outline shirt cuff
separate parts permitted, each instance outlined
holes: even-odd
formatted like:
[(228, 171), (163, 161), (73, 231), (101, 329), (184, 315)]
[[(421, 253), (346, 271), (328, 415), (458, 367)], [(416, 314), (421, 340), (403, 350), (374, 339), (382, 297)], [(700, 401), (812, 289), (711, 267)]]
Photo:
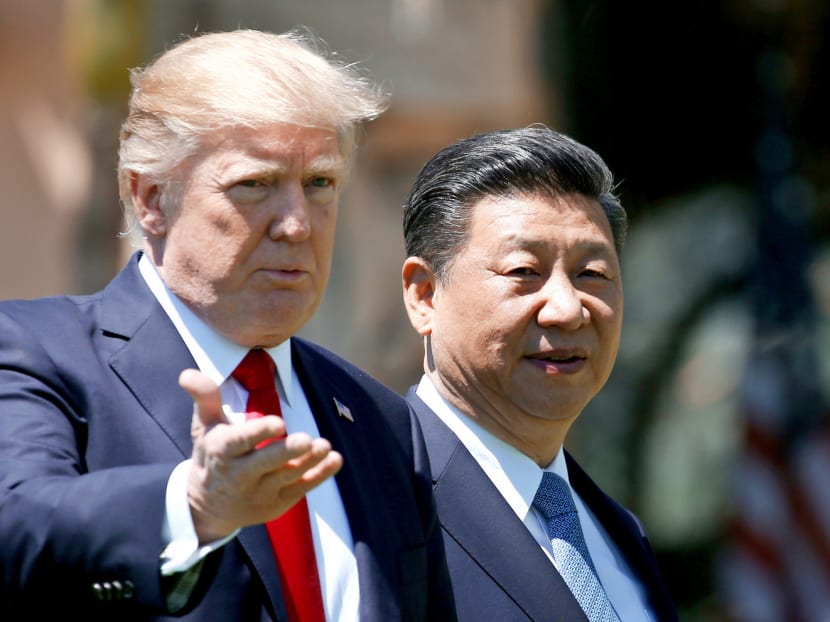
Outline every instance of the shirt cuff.
[(187, 571), (212, 552), (222, 547), (239, 533), (239, 528), (222, 539), (200, 546), (191, 515), (187, 492), (188, 476), (192, 460), (185, 460), (175, 467), (167, 482), (165, 515), (162, 530), (162, 538), (166, 545), (161, 554), (161, 575), (166, 576)]

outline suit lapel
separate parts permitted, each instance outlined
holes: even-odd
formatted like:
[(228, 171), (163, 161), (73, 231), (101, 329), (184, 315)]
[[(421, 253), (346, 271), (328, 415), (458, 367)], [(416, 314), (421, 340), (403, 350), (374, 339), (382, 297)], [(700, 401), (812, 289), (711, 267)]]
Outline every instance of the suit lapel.
[(167, 434), (184, 457), (191, 454), (190, 424), (193, 407), (190, 398), (178, 385), (178, 376), (182, 370), (196, 365), (177, 331), (140, 276), (137, 265), (138, 252), (126, 267), (103, 292), (100, 322), (103, 339), (110, 340), (112, 352), (108, 363), (147, 412)]
[(426, 440), (433, 477), (435, 498), (442, 527), (484, 570), (501, 589), (533, 620), (550, 620), (554, 619), (585, 620), (584, 614), (568, 588), (522, 522), (518, 518), (475, 460), (451, 430), (410, 390), (407, 398), (418, 416)]
[(327, 439), (337, 451), (341, 453), (348, 468), (343, 468), (335, 477), (355, 542), (371, 538), (370, 522), (365, 510), (374, 506), (368, 483), (358, 481), (357, 475), (365, 471), (364, 443), (372, 431), (361, 425), (360, 412), (352, 412), (348, 395), (344, 394), (332, 376), (320, 372), (312, 354), (301, 340), (294, 338), (292, 342), (292, 357), (295, 368), (321, 436)]
[(646, 587), (650, 604), (660, 620), (676, 620), (675, 608), (667, 589), (661, 577), (653, 552), (640, 522), (631, 514), (602, 491), (590, 478), (567, 451), (565, 453), (570, 481), (573, 487), (595, 515), (628, 562), (634, 574)]
[[(178, 384), (178, 376), (183, 369), (195, 367), (195, 362), (174, 326), (152, 294), (138, 271), (137, 263), (140, 253), (136, 253), (128, 265), (103, 292), (100, 322), (102, 329), (102, 338), (110, 342), (110, 366), (146, 411), (166, 433), (183, 457), (189, 457), (193, 451), (190, 429), (193, 406), (192, 400)], [(262, 525), (243, 529), (237, 539), (262, 581), (270, 602), (269, 608), (275, 620), (287, 619), (281, 595), (279, 578), (266, 529)]]
[[(411, 489), (401, 489), (398, 483), (413, 475), (407, 460), (388, 455), (378, 456), (378, 452), (394, 452), (395, 434), (390, 426), (394, 423), (374, 413), (368, 418), (361, 408), (385, 409), (381, 396), (364, 392), (361, 380), (342, 368), (324, 352), (300, 339), (292, 339), (294, 364), (320, 432), (343, 456), (344, 466), (335, 477), (344, 506), (353, 540), (360, 585), (361, 620), (381, 621), (402, 620), (409, 608), (420, 604), (424, 568), (419, 558), (411, 569), (407, 564), (409, 548), (420, 544), (422, 521), (416, 510), (405, 512), (404, 508), (420, 508)], [(401, 415), (407, 412), (399, 397), (390, 392), (389, 408)], [(393, 421), (411, 435), (411, 424), (408, 419)], [(418, 599), (409, 605), (403, 605), (407, 598)]]
[(268, 598), (267, 607), (272, 616), (276, 620), (288, 620), (280, 585), (280, 580), (269, 536), (264, 526), (253, 526), (241, 530), (237, 538), (244, 552), (263, 584)]

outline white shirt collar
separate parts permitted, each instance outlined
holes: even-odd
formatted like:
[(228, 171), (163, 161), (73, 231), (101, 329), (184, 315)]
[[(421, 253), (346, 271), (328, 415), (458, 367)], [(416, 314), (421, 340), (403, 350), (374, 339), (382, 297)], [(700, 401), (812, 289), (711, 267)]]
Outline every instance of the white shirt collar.
[(450, 404), (441, 396), (429, 378), (424, 374), (416, 390), (417, 394), (456, 435), (498, 489), (520, 520), (524, 521), (529, 512), (544, 471), (551, 471), (561, 476), (570, 484), (562, 447), (553, 462), (546, 469), (542, 469), (528, 456), (504, 441), (498, 438)]
[[(142, 253), (138, 263), (139, 271), (153, 294), (173, 323), (194, 359), (198, 368), (220, 386), (230, 377), (233, 371), (245, 356), (249, 349), (234, 343), (217, 332), (204, 322), (167, 288), (156, 268), (146, 255)], [(276, 346), (266, 349), (276, 364), (282, 397), (291, 405), (293, 393), (293, 370), (291, 356), (290, 338)]]
[[(554, 565), (545, 519), (531, 505), (544, 471), (554, 472), (570, 484), (564, 452), (561, 447), (553, 462), (543, 471), (527, 456), (485, 430), (469, 417), (463, 414), (446, 402), (425, 375), (417, 388), (417, 394), (454, 432), (498, 489), (512, 509), (529, 530)], [(570, 487), (579, 516), (586, 542), (602, 582), (621, 618), (627, 620), (649, 621), (655, 618), (649, 607), (646, 590), (614, 542), (593, 513)]]

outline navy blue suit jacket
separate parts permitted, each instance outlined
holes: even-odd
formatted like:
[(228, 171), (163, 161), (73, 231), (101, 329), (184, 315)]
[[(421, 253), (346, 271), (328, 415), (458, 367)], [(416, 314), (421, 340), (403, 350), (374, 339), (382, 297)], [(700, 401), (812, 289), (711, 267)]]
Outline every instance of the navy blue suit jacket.
[[(435, 499), (442, 529), (459, 622), (497, 621), (502, 622), (587, 622), (587, 618), (563, 580), (523, 523), (518, 518), (473, 457), (446, 424), (417, 396), (413, 386), (406, 397), (420, 421), (429, 454)], [(675, 622), (677, 617), (673, 603), (661, 578), (648, 540), (638, 520), (599, 489), (566, 452), (570, 483), (599, 519), (647, 590), (649, 601), (660, 622)]]
[[(176, 384), (180, 371), (195, 364), (180, 337), (138, 273), (137, 254), (107, 288), (92, 296), (0, 302), (0, 619), (167, 620), (159, 568), (166, 482), (175, 465), (191, 455), (191, 398)], [(427, 457), (418, 425), (403, 399), (330, 352), (295, 337), (291, 353), (294, 365), (321, 433), (344, 458), (344, 466), (336, 477), (354, 540), (360, 582), (361, 620), (384, 622), (403, 620), (441, 620), (454, 614), (428, 473)], [(266, 529), (260, 526), (244, 528), (238, 537), (207, 558), (183, 620), (286, 620), (285, 611)], [(350, 408), (353, 422), (339, 415), (333, 398)]]

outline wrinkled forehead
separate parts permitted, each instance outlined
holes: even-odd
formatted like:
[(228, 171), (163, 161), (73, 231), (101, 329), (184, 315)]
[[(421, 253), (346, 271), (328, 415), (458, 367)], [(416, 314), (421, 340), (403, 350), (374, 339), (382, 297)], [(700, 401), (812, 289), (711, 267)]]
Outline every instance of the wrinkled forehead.
[(230, 127), (208, 133), (203, 135), (187, 161), (192, 166), (208, 160), (218, 168), (241, 167), (278, 171), (300, 168), (304, 170), (335, 175), (345, 175), (351, 163), (351, 151), (344, 154), (340, 137), (334, 128), (312, 128), (289, 124), (278, 123), (257, 128), (241, 127)]
[(613, 236), (610, 224), (598, 199), (575, 193), (553, 195), (546, 193), (514, 194), (504, 196), (487, 196), (472, 204), (467, 230), (468, 241), (474, 239), (485, 242), (496, 240), (527, 240), (535, 236), (538, 244), (555, 245), (566, 238), (579, 237), (583, 245), (606, 247), (615, 253)]
[(298, 123), (291, 121), (280, 121), (261, 124), (253, 127), (244, 125), (232, 125), (201, 133), (198, 144), (208, 150), (227, 149), (244, 150), (254, 155), (264, 156), (275, 151), (300, 150), (326, 153), (332, 158), (338, 156), (340, 160), (347, 163), (351, 160), (353, 154), (354, 128), (343, 129), (323, 123), (315, 124)]

